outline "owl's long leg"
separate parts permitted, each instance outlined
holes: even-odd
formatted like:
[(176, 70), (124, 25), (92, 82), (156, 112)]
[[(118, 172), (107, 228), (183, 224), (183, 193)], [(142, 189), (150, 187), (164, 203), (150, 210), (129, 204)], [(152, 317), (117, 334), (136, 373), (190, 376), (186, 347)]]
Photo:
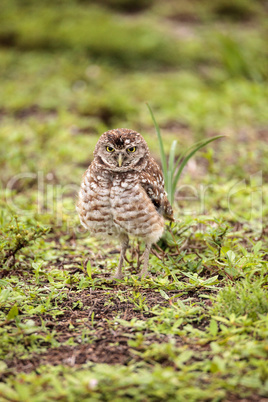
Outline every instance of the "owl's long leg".
[(126, 251), (128, 246), (129, 241), (129, 237), (126, 235), (125, 235), (121, 237), (121, 251), (120, 255), (119, 262), (115, 275), (112, 277), (115, 279), (123, 279), (122, 268), (125, 256)]
[(144, 264), (143, 262), (143, 267), (140, 273), (140, 277), (146, 277), (148, 275), (148, 271), (149, 257), (151, 247), (151, 243), (147, 243), (145, 246), (145, 250), (143, 254)]

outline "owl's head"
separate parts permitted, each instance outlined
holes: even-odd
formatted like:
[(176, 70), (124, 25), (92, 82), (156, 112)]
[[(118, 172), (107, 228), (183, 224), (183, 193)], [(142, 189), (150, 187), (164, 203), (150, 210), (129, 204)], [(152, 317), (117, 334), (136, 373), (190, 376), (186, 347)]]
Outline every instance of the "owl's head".
[(96, 145), (94, 152), (94, 156), (97, 160), (97, 162), (107, 169), (117, 172), (123, 172), (133, 169), (131, 170), (142, 171), (146, 165), (149, 154), (148, 146), (142, 136), (138, 133), (132, 130), (123, 128), (119, 129), (110, 130), (101, 135)]

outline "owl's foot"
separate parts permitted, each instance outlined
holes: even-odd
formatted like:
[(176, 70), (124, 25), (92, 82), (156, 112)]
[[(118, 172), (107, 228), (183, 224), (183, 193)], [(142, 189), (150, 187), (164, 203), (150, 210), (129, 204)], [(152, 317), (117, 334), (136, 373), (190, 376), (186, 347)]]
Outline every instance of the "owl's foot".
[(143, 270), (139, 273), (139, 277), (142, 278), (140, 279), (148, 277), (152, 277), (151, 273), (147, 271), (149, 270), (147, 269), (141, 269)]
[(124, 277), (122, 273), (120, 274), (116, 274), (111, 276), (110, 279), (115, 280), (122, 280)]

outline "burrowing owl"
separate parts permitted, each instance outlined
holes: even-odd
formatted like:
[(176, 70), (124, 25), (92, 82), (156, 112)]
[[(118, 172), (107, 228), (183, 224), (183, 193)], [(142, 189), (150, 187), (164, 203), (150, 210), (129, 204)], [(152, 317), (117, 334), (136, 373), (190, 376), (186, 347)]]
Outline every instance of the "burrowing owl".
[(122, 278), (122, 267), (130, 235), (145, 241), (144, 262), (140, 276), (146, 276), (148, 272), (148, 262), (151, 245), (159, 240), (164, 230), (164, 218), (173, 220), (173, 212), (164, 189), (164, 182), (162, 173), (158, 165), (150, 155), (147, 143), (140, 134), (132, 130), (123, 128), (108, 131), (101, 135), (94, 150), (94, 160), (84, 174), (78, 199), (77, 208), (82, 225), (93, 234), (103, 237), (110, 236), (119, 238), (121, 242), (121, 252), (115, 278)]

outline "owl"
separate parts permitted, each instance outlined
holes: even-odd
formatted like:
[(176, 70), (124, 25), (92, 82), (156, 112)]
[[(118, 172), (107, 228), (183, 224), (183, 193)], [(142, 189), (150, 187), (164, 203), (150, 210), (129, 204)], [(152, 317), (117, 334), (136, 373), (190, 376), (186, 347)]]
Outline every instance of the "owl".
[(162, 173), (158, 165), (150, 155), (148, 146), (141, 134), (130, 129), (121, 128), (107, 131), (100, 136), (94, 151), (94, 159), (84, 174), (78, 197), (77, 208), (81, 223), (94, 236), (118, 238), (121, 243), (121, 251), (118, 265), (114, 278), (122, 279), (122, 268), (130, 236), (140, 239), (145, 242), (145, 250), (143, 256), (143, 267), (139, 276), (147, 276), (148, 270), (149, 255), (152, 244), (158, 242), (164, 231), (164, 219), (173, 220), (173, 211), (164, 188), (164, 181)]

